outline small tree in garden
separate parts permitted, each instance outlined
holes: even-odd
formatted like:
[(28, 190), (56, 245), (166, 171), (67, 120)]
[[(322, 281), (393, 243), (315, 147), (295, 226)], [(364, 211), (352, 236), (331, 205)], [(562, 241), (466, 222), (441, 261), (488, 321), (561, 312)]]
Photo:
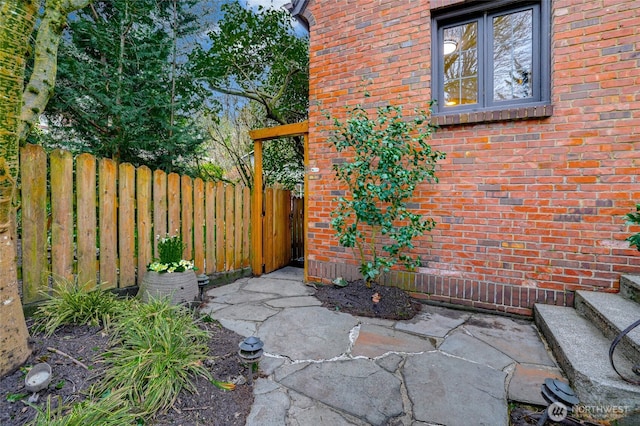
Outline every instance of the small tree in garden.
[[(627, 224), (630, 225), (640, 225), (640, 204), (636, 204), (636, 213), (630, 213), (626, 214)], [(635, 246), (640, 252), (640, 231), (630, 236), (626, 239), (630, 244), (631, 247)]]
[(400, 106), (387, 106), (378, 108), (376, 119), (370, 118), (366, 110), (359, 105), (348, 109), (345, 122), (332, 118), (335, 130), (329, 139), (340, 153), (346, 152), (346, 160), (333, 166), (336, 176), (347, 188), (347, 196), (338, 198), (338, 206), (332, 213), (332, 227), (336, 230), (341, 246), (353, 248), (360, 261), (360, 271), (368, 285), (377, 280), (381, 273), (388, 272), (393, 265), (399, 263), (411, 269), (419, 265), (420, 259), (408, 253), (413, 247), (412, 240), (435, 227), (434, 220), (411, 211), (408, 205), (418, 185), (426, 181), (436, 183), (435, 168), (438, 160), (445, 158), (445, 154), (434, 149), (427, 143), (435, 127), (429, 123), (425, 111), (417, 111), (414, 118), (405, 120)]

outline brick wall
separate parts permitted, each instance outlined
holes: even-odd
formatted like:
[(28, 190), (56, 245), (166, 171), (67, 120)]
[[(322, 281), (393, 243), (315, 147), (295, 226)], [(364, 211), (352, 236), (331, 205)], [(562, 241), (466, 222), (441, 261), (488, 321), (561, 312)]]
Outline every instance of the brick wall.
[[(448, 154), (438, 170), (439, 185), (424, 185), (415, 201), (423, 213), (432, 215), (438, 224), (434, 231), (417, 242), (416, 252), (423, 258), (423, 267), (413, 273), (395, 271), (386, 281), (411, 291), (418, 297), (528, 315), (534, 302), (572, 305), (574, 289), (617, 291), (620, 273), (640, 273), (640, 254), (623, 240), (630, 234), (623, 217), (640, 201), (640, 40), (640, 3), (634, 0), (600, 1), (554, 0), (552, 4), (552, 108), (535, 115), (519, 109), (497, 117), (460, 117), (448, 123), (481, 121), (473, 124), (443, 124), (431, 143)], [(320, 170), (309, 175), (309, 278), (326, 282), (337, 276), (357, 277), (357, 264), (350, 251), (340, 247), (329, 224), (338, 185), (330, 167), (338, 155), (326, 141), (328, 127), (324, 113), (343, 114), (345, 105), (364, 103), (371, 108), (388, 102), (405, 106), (405, 111), (426, 106), (430, 98), (430, 9), (449, 6), (457, 1), (340, 0), (334, 1), (310, 0), (306, 13), (311, 23), (309, 166)], [(364, 88), (372, 95), (363, 99)]]

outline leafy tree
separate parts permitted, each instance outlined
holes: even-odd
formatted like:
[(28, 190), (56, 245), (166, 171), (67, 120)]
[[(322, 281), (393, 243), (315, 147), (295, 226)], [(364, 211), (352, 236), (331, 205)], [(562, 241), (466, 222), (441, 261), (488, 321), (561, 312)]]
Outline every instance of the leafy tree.
[(193, 123), (194, 109), (202, 104), (201, 95), (188, 88), (192, 79), (180, 61), (178, 49), (178, 41), (196, 31), (195, 18), (189, 9), (196, 0), (101, 0), (81, 10), (69, 25), (68, 37), (63, 44), (59, 63), (60, 79), (48, 115), (53, 132), (72, 149), (135, 164), (143, 164), (172, 172), (198, 155), (202, 137)]
[[(626, 217), (628, 225), (640, 225), (640, 204), (636, 204), (636, 212), (627, 213), (625, 217)], [(637, 233), (633, 234), (626, 239), (630, 244), (631, 247), (635, 246), (640, 252), (640, 232)]]
[[(216, 29), (208, 33), (208, 39), (193, 51), (190, 57), (190, 65), (203, 88), (222, 94), (238, 97), (252, 104), (247, 111), (257, 114), (251, 121), (264, 127), (272, 123), (285, 124), (298, 122), (306, 118), (308, 103), (308, 39), (295, 34), (292, 25), (292, 18), (286, 11), (259, 7), (256, 11), (244, 7), (236, 1), (223, 5), (221, 9), (223, 16)], [(302, 138), (294, 138), (293, 144), (285, 144), (284, 153), (281, 148), (282, 144), (266, 146), (264, 154), (266, 182), (273, 178), (283, 182), (303, 174), (304, 145)], [(242, 162), (237, 162), (238, 167), (242, 169)], [(267, 173), (273, 166), (272, 173)]]
[(360, 271), (369, 285), (398, 262), (411, 269), (419, 265), (420, 259), (408, 253), (413, 247), (412, 240), (435, 227), (435, 221), (410, 210), (409, 204), (419, 184), (425, 181), (436, 182), (435, 170), (437, 161), (445, 157), (444, 153), (432, 149), (427, 142), (435, 128), (429, 123), (426, 113), (418, 111), (415, 117), (409, 120), (404, 120), (401, 107), (385, 106), (377, 109), (377, 117), (372, 120), (364, 108), (359, 105), (348, 110), (347, 119), (343, 122), (336, 118), (332, 118), (335, 130), (329, 139), (340, 154), (345, 152), (349, 160), (333, 165), (336, 176), (347, 188), (347, 196), (338, 198), (337, 208), (333, 211), (331, 225), (336, 230), (341, 246), (353, 248), (360, 260)]
[[(16, 218), (14, 202), (19, 165), (19, 145), (26, 137), (38, 114), (43, 111), (50, 97), (56, 74), (56, 59), (59, 41), (68, 14), (87, 5), (90, 0), (46, 0), (41, 17), (36, 16), (41, 2), (37, 0), (0, 0), (0, 89), (0, 96), (3, 100), (0, 104), (0, 284), (0, 316), (3, 320), (0, 326), (0, 376), (7, 374), (25, 361), (30, 353), (28, 346), (28, 335), (18, 289), (15, 243), (13, 233)], [(25, 90), (24, 86), (27, 58), (29, 51), (29, 41), (38, 18), (41, 18), (33, 52), (34, 60), (33, 71)]]

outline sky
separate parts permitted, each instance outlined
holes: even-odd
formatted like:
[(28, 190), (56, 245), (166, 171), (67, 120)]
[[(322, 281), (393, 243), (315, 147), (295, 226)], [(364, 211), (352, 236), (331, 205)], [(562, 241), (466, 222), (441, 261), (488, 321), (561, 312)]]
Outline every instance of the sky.
[(285, 4), (291, 2), (291, 0), (247, 0), (247, 4), (256, 7), (260, 5), (264, 6), (265, 7), (274, 7), (278, 8), (283, 6)]

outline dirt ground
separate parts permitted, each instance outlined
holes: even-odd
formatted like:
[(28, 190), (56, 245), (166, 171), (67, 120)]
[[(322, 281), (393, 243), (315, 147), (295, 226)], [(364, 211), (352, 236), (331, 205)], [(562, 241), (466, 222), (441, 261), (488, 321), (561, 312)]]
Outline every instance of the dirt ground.
[[(43, 409), (49, 396), (56, 407), (60, 397), (66, 406), (82, 400), (88, 388), (97, 380), (103, 367), (98, 356), (107, 349), (108, 337), (101, 328), (82, 326), (65, 326), (48, 338), (41, 335), (32, 335), (33, 353), (25, 365), (27, 368), (43, 360), (52, 366), (52, 379), (47, 389), (39, 392), (37, 406)], [(181, 426), (196, 425), (244, 425), (253, 403), (253, 389), (247, 384), (239, 384), (234, 391), (222, 391), (203, 378), (196, 381), (198, 394), (193, 394), (183, 391), (173, 409), (147, 424)], [(248, 370), (239, 361), (237, 357), (238, 344), (243, 337), (214, 323), (201, 324), (210, 331), (208, 366), (214, 378), (225, 381), (230, 381), (247, 374)], [(23, 402), (28, 398), (10, 402), (18, 394), (27, 393), (24, 387), (25, 373), (20, 369), (0, 380), (0, 426), (21, 426), (32, 420), (36, 414), (36, 410)], [(68, 354), (88, 367), (88, 369), (81, 367), (68, 358), (52, 351), (48, 347)]]
[(395, 287), (388, 287), (372, 284), (371, 288), (367, 288), (364, 280), (351, 281), (346, 287), (329, 285), (317, 287), (316, 297), (329, 309), (361, 316), (400, 320), (413, 318), (420, 310), (421, 304), (413, 299), (404, 291)]

